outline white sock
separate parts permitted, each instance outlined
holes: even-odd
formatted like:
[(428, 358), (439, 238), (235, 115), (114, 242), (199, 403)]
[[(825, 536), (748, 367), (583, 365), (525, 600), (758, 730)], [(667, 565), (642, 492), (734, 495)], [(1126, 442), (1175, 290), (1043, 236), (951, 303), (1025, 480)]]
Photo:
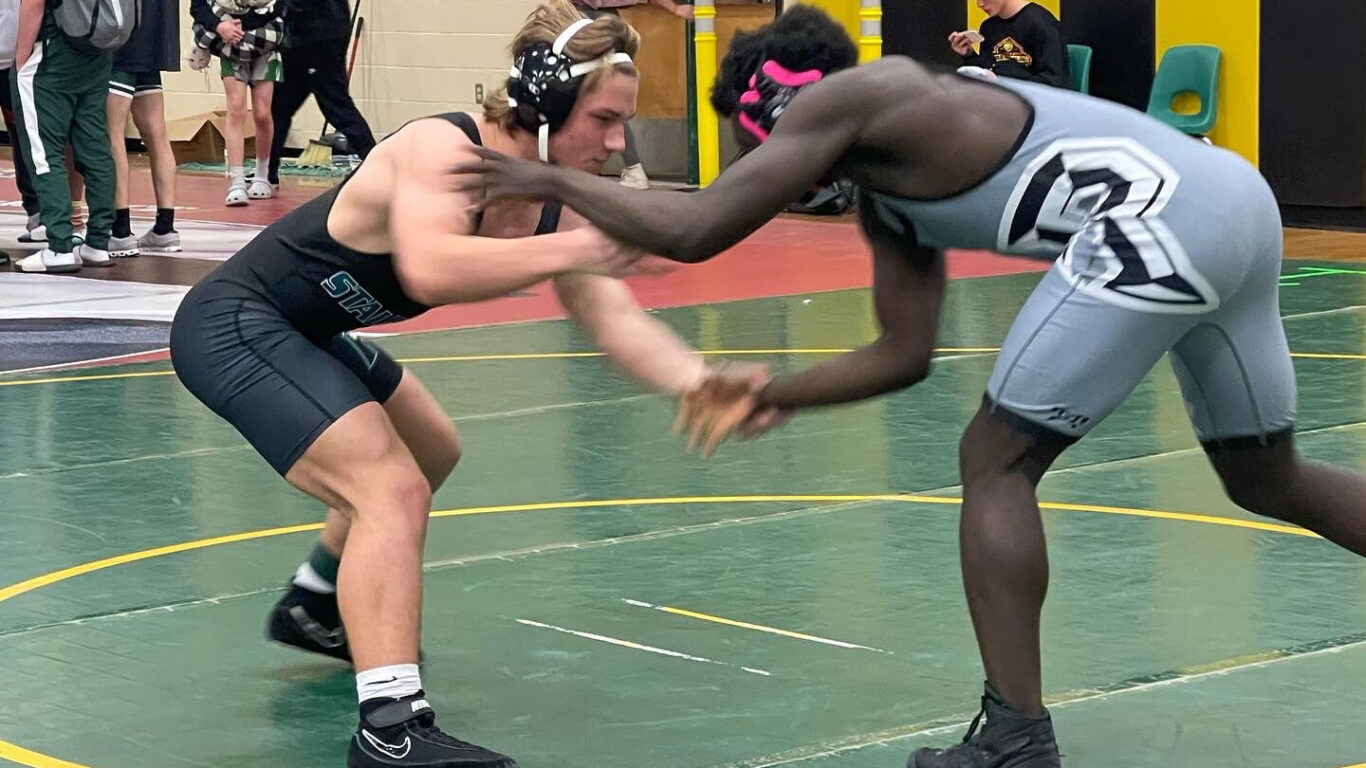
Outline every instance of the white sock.
[(336, 587), (321, 576), (312, 566), (309, 562), (305, 562), (297, 569), (292, 583), (318, 594), (332, 594), (336, 592)]
[(416, 694), (422, 689), (418, 664), (400, 664), (375, 668), (359, 672), (356, 676), (358, 697), (361, 703), (378, 698), (399, 698)]
[(243, 165), (235, 165), (230, 167), (230, 186), (245, 186), (245, 170)]
[(264, 182), (268, 182), (269, 164), (269, 159), (257, 157), (256, 161), (255, 180), (259, 180)]

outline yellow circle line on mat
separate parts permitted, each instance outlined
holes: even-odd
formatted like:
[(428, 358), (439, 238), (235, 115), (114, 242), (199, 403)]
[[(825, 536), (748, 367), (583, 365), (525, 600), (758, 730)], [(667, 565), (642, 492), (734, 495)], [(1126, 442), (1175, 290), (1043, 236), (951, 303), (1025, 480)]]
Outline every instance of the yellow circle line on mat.
[[(516, 353), (400, 358), (396, 362), (407, 364), (574, 359), (605, 357), (603, 352), (551, 352), (547, 353)], [(82, 375), (0, 381), (0, 387), (8, 387), (124, 379), (167, 377), (174, 375), (174, 370)], [(850, 352), (853, 348), (801, 348), (797, 349), (763, 349), (699, 350), (699, 354), (711, 356), (771, 356), (794, 355), (826, 355)], [(1366, 354), (1291, 352), (1291, 358), (1327, 360), (1366, 360)], [(941, 354), (987, 354), (999, 352), (1000, 347), (944, 347), (933, 350)]]
[[(755, 495), (640, 498), (548, 502), (463, 508), (434, 511), (430, 517), (438, 518), (565, 509), (578, 509), (623, 506), (649, 506), (703, 504), (796, 502), (803, 503), (881, 501), (924, 504), (959, 505), (962, 498), (903, 494), (851, 494), (847, 495)], [(314, 523), (264, 529), (202, 539), (159, 547), (97, 560), (44, 574), (0, 589), (0, 603), (40, 588), (112, 567), (168, 555), (222, 545), (322, 529), (322, 524)], [(1039, 507), (1050, 510), (1076, 511), (1207, 524), (1280, 533), (1315, 538), (1315, 534), (1296, 527), (1249, 520), (1136, 508), (1063, 503), (1042, 502)], [(0, 758), (33, 768), (92, 768), (30, 750), (0, 739)], [(1366, 768), (1365, 764), (1347, 768)]]
[[(850, 494), (846, 495), (755, 495), (640, 498), (568, 501), (474, 507), (432, 511), (431, 518), (438, 518), (560, 509), (579, 509), (615, 506), (651, 506), (699, 504), (771, 503), (778, 502), (832, 503), (871, 501), (888, 501), (925, 504), (960, 505), (962, 498), (918, 495), (884, 494), (880, 495)], [(227, 544), (322, 529), (321, 522), (244, 532), (184, 542), (101, 559), (45, 574), (0, 589), (0, 603), (36, 589), (83, 575), (121, 565), (173, 554)], [(1251, 520), (1137, 508), (1050, 502), (1040, 502), (1041, 509), (1085, 512), (1208, 524), (1318, 538), (1316, 534), (1299, 527)]]

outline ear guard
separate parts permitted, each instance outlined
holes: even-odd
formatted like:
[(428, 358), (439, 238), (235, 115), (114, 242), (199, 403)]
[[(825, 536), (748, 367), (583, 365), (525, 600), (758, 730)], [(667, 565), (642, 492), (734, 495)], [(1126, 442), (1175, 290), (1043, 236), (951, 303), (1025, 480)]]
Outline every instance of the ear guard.
[(514, 111), (516, 125), (538, 134), (539, 155), (542, 161), (548, 162), (548, 135), (563, 126), (568, 119), (577, 100), (583, 79), (588, 73), (603, 67), (633, 62), (629, 54), (617, 52), (586, 62), (575, 62), (564, 54), (564, 49), (577, 33), (592, 23), (590, 19), (583, 19), (567, 27), (552, 45), (540, 43), (519, 54), (510, 70), (507, 83), (508, 103)]
[(794, 72), (773, 60), (767, 60), (750, 80), (750, 89), (742, 95), (739, 101), (739, 123), (761, 142), (767, 140), (777, 121), (802, 89), (821, 80), (824, 74), (818, 70), (809, 70), (802, 72)]

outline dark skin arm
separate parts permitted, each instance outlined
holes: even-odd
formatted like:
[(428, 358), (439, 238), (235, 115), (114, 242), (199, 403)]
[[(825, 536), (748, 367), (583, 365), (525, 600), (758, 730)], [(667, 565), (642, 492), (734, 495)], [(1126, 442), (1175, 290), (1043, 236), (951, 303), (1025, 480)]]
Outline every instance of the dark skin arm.
[(691, 263), (704, 261), (734, 245), (774, 217), (827, 174), (852, 146), (877, 108), (876, 99), (863, 98), (840, 85), (853, 71), (832, 76), (801, 94), (778, 123), (768, 141), (736, 163), (709, 187), (693, 193), (652, 192), (644, 195), (604, 178), (573, 170), (510, 158), (487, 150), (479, 151), (482, 163), (456, 168), (455, 173), (482, 174), (486, 201), (517, 195), (559, 200), (581, 214), (602, 231), (651, 252), (676, 261)]
[(876, 203), (865, 194), (859, 204), (860, 222), (874, 252), (873, 296), (876, 315), (883, 332), (875, 342), (801, 372), (774, 379), (758, 393), (756, 407), (787, 409), (852, 402), (903, 389), (923, 380), (929, 372), (945, 285), (944, 259), (941, 252), (918, 245), (913, 232), (885, 222), (876, 214)]
[(753, 379), (717, 373), (683, 399), (675, 429), (689, 432), (689, 450), (700, 444), (702, 455), (708, 455), (735, 429), (759, 426), (759, 430), (773, 426), (796, 408), (852, 402), (908, 387), (928, 376), (945, 284), (944, 262), (941, 252), (916, 245), (914, 233), (897, 222), (889, 225), (877, 216), (874, 202), (866, 196), (860, 202), (861, 223), (874, 251), (874, 308), (883, 330), (877, 341), (802, 372), (772, 380), (756, 392)]

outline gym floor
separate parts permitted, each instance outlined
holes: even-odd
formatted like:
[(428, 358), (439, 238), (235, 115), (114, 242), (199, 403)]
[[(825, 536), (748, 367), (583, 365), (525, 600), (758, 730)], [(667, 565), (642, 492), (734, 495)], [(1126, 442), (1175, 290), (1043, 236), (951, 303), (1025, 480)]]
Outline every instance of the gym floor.
[[(466, 456), (436, 500), (427, 554), (424, 681), (443, 726), (457, 736), (511, 754), (526, 768), (756, 768), (780, 765), (896, 768), (915, 746), (952, 743), (975, 713), (982, 679), (957, 565), (957, 436), (976, 408), (999, 344), (1041, 265), (974, 253), (956, 254), (934, 376), (913, 390), (861, 405), (801, 414), (785, 428), (754, 442), (728, 444), (710, 461), (687, 455), (670, 432), (671, 404), (624, 381), (559, 314), (544, 286), (488, 305), (441, 310), (376, 339), (425, 381), (457, 422)], [(0, 320), (43, 325), (50, 338), (90, 327), (140, 330), (44, 347), (0, 378), (0, 763), (49, 768), (340, 766), (355, 716), (351, 670), (264, 642), (263, 618), (312, 544), (322, 508), (281, 481), (235, 432), (182, 390), (163, 355), (165, 323), (183, 291), (255, 230), (320, 189), (290, 182), (280, 198), (241, 212), (216, 209), (221, 179), (181, 178), (187, 251), (65, 277), (0, 274)], [(1066, 454), (1041, 485), (1054, 579), (1045, 614), (1045, 687), (1069, 765), (1115, 768), (1364, 768), (1366, 564), (1297, 528), (1251, 517), (1227, 502), (1194, 439), (1171, 371), (1161, 365), (1112, 417)], [(781, 219), (718, 262), (636, 282), (644, 304), (707, 353), (796, 369), (874, 338), (866, 255), (850, 222)], [(1366, 271), (1362, 235), (1293, 232), (1281, 299), (1300, 386), (1299, 444), (1310, 457), (1366, 468)], [(22, 215), (0, 214), (6, 243), (21, 231)]]

